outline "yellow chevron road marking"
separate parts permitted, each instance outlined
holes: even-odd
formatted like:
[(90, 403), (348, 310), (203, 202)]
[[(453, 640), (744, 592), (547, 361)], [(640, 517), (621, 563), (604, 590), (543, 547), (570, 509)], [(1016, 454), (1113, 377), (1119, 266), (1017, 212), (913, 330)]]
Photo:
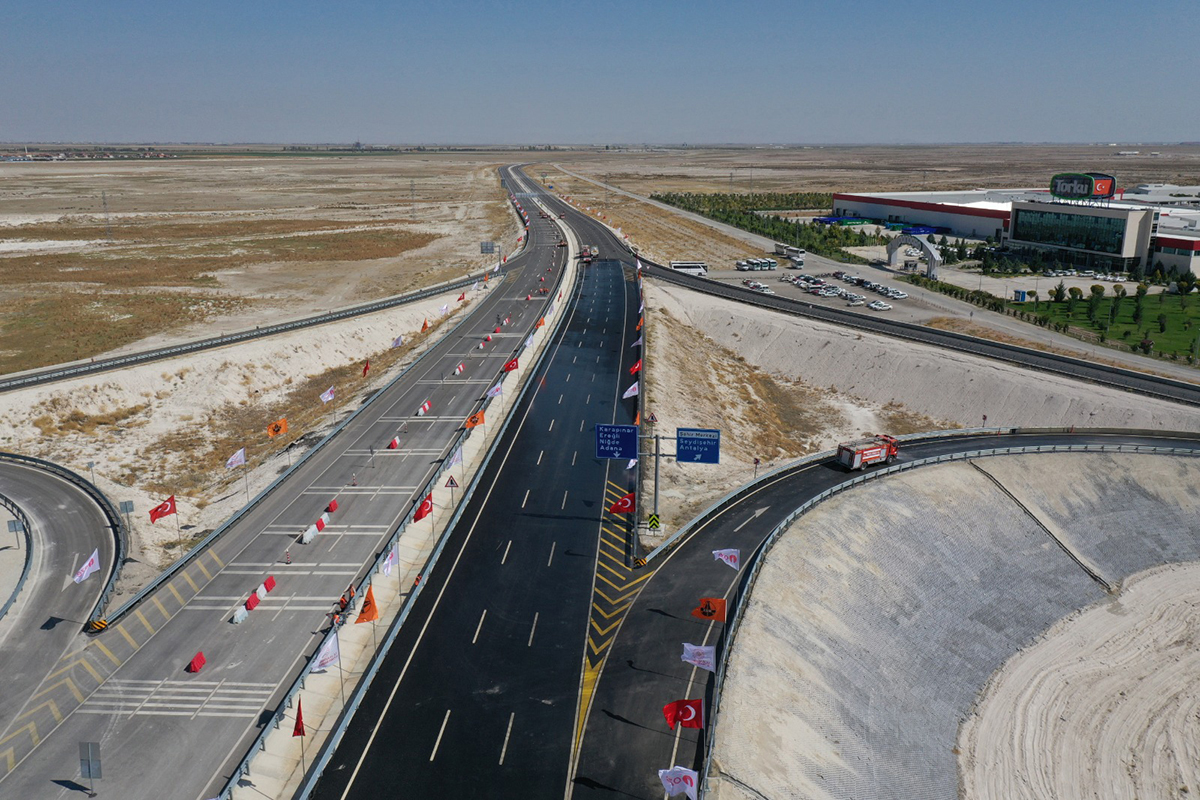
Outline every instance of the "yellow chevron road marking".
[(155, 594), (151, 598), (154, 603), (164, 618), (165, 621), (170, 621), (171, 617), (165, 607)]
[(604, 612), (596, 603), (592, 603), (592, 607), (595, 611), (606, 619), (610, 619), (615, 616), (621, 613), (630, 607), (633, 603), (628, 603), (615, 609), (610, 613)]
[(139, 647), (136, 641), (127, 631), (123, 625), (116, 626), (116, 630), (121, 633), (130, 645), (132, 647), (136, 650)]
[(180, 573), (185, 580), (191, 587), (193, 591), (198, 593), (199, 588), (189, 575), (186, 570)]
[(33, 695), (30, 699), (33, 700), (52, 691), (60, 686), (66, 685), (79, 703), (84, 703), (84, 697), (74, 683), (70, 678), (64, 678)]
[(198, 568), (208, 581), (212, 581), (212, 576), (204, 566), (202, 559), (197, 558), (194, 565)]
[(134, 614), (144, 626), (151, 636), (156, 632), (150, 624), (141, 609), (135, 609)]
[[(606, 628), (601, 628), (595, 619), (590, 620), (591, 625), (596, 631), (599, 636), (605, 636), (620, 624), (621, 620), (619, 618), (617, 621), (613, 622)], [(603, 645), (606, 647), (611, 643), (611, 639)]]
[(48, 708), (55, 719), (56, 723), (61, 723), (63, 717), (56, 704), (51, 700), (47, 700), (42, 703), (29, 710), (24, 712), (16, 718), (19, 719), (30, 716), (43, 708)]
[(40, 737), (38, 734), (36, 724), (31, 721), (0, 741), (0, 745), (10, 740), (23, 733), (28, 733), (35, 747), (40, 743)]
[(182, 606), (186, 605), (185, 601), (174, 586), (173, 584), (168, 584), (168, 588), (169, 590), (180, 604)]
[(103, 643), (95, 639), (94, 644), (115, 666), (120, 666), (121, 662)]

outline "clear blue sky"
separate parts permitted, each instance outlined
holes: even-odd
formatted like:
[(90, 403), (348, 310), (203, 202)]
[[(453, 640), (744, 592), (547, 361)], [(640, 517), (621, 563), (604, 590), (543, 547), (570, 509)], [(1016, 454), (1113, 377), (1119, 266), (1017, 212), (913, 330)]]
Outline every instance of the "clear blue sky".
[(695, 0), (470, 2), (466, 0), (195, 3), (67, 0), (53, 3), (7, 3), (0, 15), (0, 141), (136, 141), (450, 143), (791, 143), (1200, 140), (1200, 4), (1195, 0), (1001, 0), (985, 3), (968, 0), (757, 0), (750, 2)]

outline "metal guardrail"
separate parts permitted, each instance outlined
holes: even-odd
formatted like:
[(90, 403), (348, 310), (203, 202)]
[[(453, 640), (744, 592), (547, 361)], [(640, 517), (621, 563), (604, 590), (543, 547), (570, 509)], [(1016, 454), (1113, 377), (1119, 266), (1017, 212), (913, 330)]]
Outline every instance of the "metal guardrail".
[(9, 609), (19, 596), (27, 579), (32, 558), (32, 539), (29, 519), (22, 509), (13, 501), (5, 495), (0, 494), (0, 505), (9, 511), (21, 525), (26, 545), (24, 560), (21, 575), (11, 595), (0, 609), (0, 621), (4, 617)]
[[(375, 654), (317, 758), (294, 795), (292, 800), (307, 800), (345, 733), (364, 697), (421, 592), (427, 584), (423, 581), (414, 588)], [(453, 530), (461, 519), (505, 433), (516, 415), (506, 417), (458, 504), (456, 511), (446, 525), (443, 534), (418, 574), (424, 575), (434, 568)], [(530, 378), (542, 369), (552, 350), (549, 344), (542, 352), (530, 373)], [(515, 413), (534, 381), (530, 380), (523, 385), (512, 406)], [(558, 336), (567, 320), (567, 314), (562, 314), (547, 342)], [(367, 574), (372, 577), (380, 571), (382, 560), (392, 545), (388, 545), (378, 557), (375, 567)], [(573, 297), (582, 289), (581, 271), (577, 270), (575, 283), (571, 290)], [(291, 706), (290, 702), (281, 705), (274, 718), (279, 722), (285, 709)], [(291, 695), (303, 687), (302, 679), (298, 681)], [(359, 587), (361, 596), (362, 589), (369, 581), (365, 579)], [(226, 800), (223, 794), (218, 800)], [(440, 477), (441, 472), (431, 482)]]
[[(178, 560), (155, 578), (110, 615), (109, 622), (114, 622), (122, 618), (159, 587), (188, 565), (233, 525), (293, 474), (371, 404), (369, 400), (356, 409), (337, 425), (319, 442), (305, 453), (290, 467), (256, 495), (220, 526), (209, 534)], [(372, 400), (404, 378), (408, 372), (420, 364), (437, 343), (432, 346), (420, 355), (391, 381), (372, 395)], [(439, 342), (452, 335), (471, 318), (469, 313), (440, 338)], [(507, 276), (502, 273), (497, 285)]]
[(0, 392), (97, 373), (215, 348), (376, 312), (468, 286), (478, 280), (482, 280), (486, 270), (476, 275), (469, 275), (464, 278), (439, 284), (417, 291), (314, 316), (239, 332), (102, 360), (39, 371), (15, 377), (0, 380)]
[(108, 521), (109, 527), (113, 534), (115, 542), (113, 565), (104, 589), (95, 607), (89, 617), (89, 622), (99, 619), (112, 594), (120, 571), (128, 552), (127, 535), (123, 521), (117, 509), (107, 497), (89, 481), (71, 470), (49, 461), (30, 456), (12, 453), (0, 452), (0, 459), (28, 466), (48, 472), (67, 481), (79, 488), (97, 504)]
[(766, 296), (735, 285), (680, 274), (647, 260), (642, 259), (653, 276), (700, 292), (818, 321), (932, 346), (943, 347), (982, 357), (1016, 364), (1023, 367), (1122, 390), (1131, 391), (1171, 402), (1200, 406), (1200, 385), (1127, 369), (1093, 364), (1085, 360), (948, 331), (940, 330), (884, 318), (874, 318), (781, 296)]
[[(297, 797), (307, 797), (324, 767), (328, 762), (394, 641), (426, 584), (418, 583), (410, 592), (350, 700), (339, 716), (337, 724), (323, 746), (322, 753), (309, 769), (297, 793)], [(265, 725), (233, 772), (218, 796), (219, 800), (229, 800), (239, 780), (250, 774), (250, 766), (257, 754), (265, 749), (267, 736), (280, 725), (298, 692), (302, 690), (313, 661), (309, 659), (277, 705), (271, 725)], [(504, 421), (485, 457), (459, 502), (457, 508), (418, 574), (425, 575), (435, 567), (449, 537), (471, 498), (486, 467), (513, 417), (509, 415)], [(356, 587), (358, 596), (365, 596), (366, 588), (380, 571), (389, 551), (398, 543), (411, 521), (412, 508), (403, 515), (383, 548)], [(433, 489), (446, 470), (443, 457), (443, 468), (431, 476), (415, 497), (422, 498)], [(446, 448), (444, 456), (454, 453), (471, 434), (471, 429), (464, 429)], [(318, 652), (337, 631), (332, 628), (316, 645), (313, 652)], [(526, 381), (511, 408), (517, 408), (532, 382)], [(529, 375), (536, 374), (550, 350), (547, 346)], [(319, 448), (352, 419), (352, 414), (316, 447)], [(525, 346), (523, 339), (513, 347), (512, 354), (517, 356)], [(554, 328), (554, 336), (559, 332), (567, 317), (564, 313)], [(486, 410), (494, 399), (485, 397), (481, 409)], [(561, 287), (564, 273), (559, 272), (555, 287)], [(577, 270), (575, 292), (579, 285), (579, 274)], [(387, 388), (404, 376), (400, 374)], [(354, 415), (365, 409), (365, 404)]]
[(769, 533), (752, 556), (750, 569), (738, 579), (737, 587), (730, 601), (735, 613), (718, 638), (718, 667), (714, 677), (700, 798), (707, 796), (709, 789), (709, 775), (713, 761), (722, 690), (728, 665), (728, 656), (732, 651), (747, 605), (745, 601), (749, 596), (766, 560), (765, 556), (798, 518), (832, 496), (869, 481), (928, 465), (993, 456), (1052, 452), (1123, 452), (1180, 455), (1200, 457), (1200, 444), (1195, 448), (1162, 447), (1150, 445), (1128, 445), (1084, 444), (1080, 445), (1036, 445), (986, 449), (944, 454), (879, 468), (857, 476), (825, 490), (808, 500), (792, 512)]

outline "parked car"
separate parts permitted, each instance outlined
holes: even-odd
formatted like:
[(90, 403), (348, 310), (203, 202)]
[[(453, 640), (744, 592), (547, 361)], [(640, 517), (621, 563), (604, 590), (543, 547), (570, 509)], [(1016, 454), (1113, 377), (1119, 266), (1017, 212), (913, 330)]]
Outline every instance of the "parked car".
[(875, 301), (870, 304), (867, 307), (873, 310), (879, 311), (883, 311), (892, 309), (891, 305), (885, 302), (881, 301)]
[(865, 300), (861, 298), (855, 298), (849, 300), (848, 305), (852, 307), (861, 306), (865, 305)]

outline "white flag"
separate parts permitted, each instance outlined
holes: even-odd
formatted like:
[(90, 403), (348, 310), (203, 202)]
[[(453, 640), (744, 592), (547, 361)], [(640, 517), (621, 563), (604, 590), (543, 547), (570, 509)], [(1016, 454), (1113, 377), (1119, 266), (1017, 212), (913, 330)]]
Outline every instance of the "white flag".
[(498, 272), (500, 268), (500, 264), (497, 264), (492, 270), (493, 273)]
[(527, 339), (524, 346), (528, 348), (532, 346), (533, 344), (533, 334), (530, 334)]
[(471, 291), (477, 291), (479, 284), (477, 279), (473, 284), (471, 288)]
[(643, 340), (641, 336), (639, 336), (638, 340), (631, 345), (631, 349), (633, 347), (637, 347), (642, 345)]
[(315, 656), (312, 663), (311, 671), (316, 672), (325, 670), (340, 660), (340, 649), (338, 637), (335, 629), (334, 634), (322, 647)]
[(640, 258), (635, 258), (636, 266), (637, 271), (640, 272), (642, 269), (642, 265), (640, 261)]
[(740, 569), (740, 550), (735, 549), (712, 550), (715, 560), (723, 561), (736, 570)]
[(460, 445), (455, 451), (452, 455), (448, 463), (448, 466), (452, 466), (462, 463), (462, 449)]
[(498, 383), (487, 392), (487, 397), (492, 398), (500, 396), (502, 393), (502, 382)]
[(447, 303), (447, 305), (443, 305), (440, 309), (440, 315), (445, 316), (448, 312), (449, 307)]
[(328, 403), (334, 399), (334, 388), (332, 385), (328, 390), (320, 395), (320, 398), (323, 403)]
[(393, 568), (397, 561), (397, 557), (396, 546), (393, 546), (390, 550), (382, 565), (385, 576), (390, 576)]
[(99, 564), (98, 547), (82, 566), (74, 575), (74, 583), (80, 583), (93, 573), (99, 570)]
[(226, 467), (227, 469), (246, 464), (245, 448), (241, 448), (229, 457), (226, 463)]
[(698, 646), (687, 643), (683, 643), (684, 650), (680, 660), (709, 671), (715, 672), (715, 646)]
[(681, 766), (675, 766), (668, 770), (659, 770), (658, 774), (664, 788), (669, 796), (674, 796), (680, 794), (685, 794), (692, 800), (697, 800), (698, 772)]
[(639, 311), (638, 313), (640, 314), (644, 312), (644, 300), (639, 307)]
[(545, 312), (544, 316), (551, 316), (554, 312), (555, 307), (553, 302), (547, 308)]
[(635, 396), (639, 395), (639, 386), (640, 382), (635, 382), (623, 395), (623, 399), (628, 399)]
[(631, 459), (627, 465), (627, 470), (632, 469), (636, 466), (638, 462), (638, 458)]
[(396, 337), (393, 341), (391, 345), (392, 349), (403, 345), (403, 335)]

